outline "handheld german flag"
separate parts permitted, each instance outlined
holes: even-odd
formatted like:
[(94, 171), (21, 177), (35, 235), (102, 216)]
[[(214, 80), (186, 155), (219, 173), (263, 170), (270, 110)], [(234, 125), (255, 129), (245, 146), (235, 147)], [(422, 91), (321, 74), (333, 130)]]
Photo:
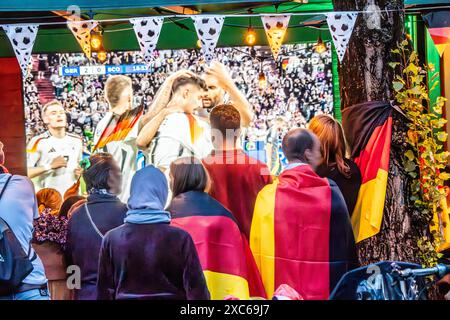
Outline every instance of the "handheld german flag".
[(195, 244), (212, 300), (221, 300), (230, 295), (240, 299), (247, 300), (251, 297), (266, 297), (260, 275), (246, 239), (241, 232), (233, 215), (214, 199), (204, 192), (191, 191), (179, 195), (173, 199), (168, 209), (172, 216), (171, 224), (188, 232), (191, 236)]
[(110, 120), (93, 149), (92, 152), (93, 153), (97, 150), (102, 148), (110, 142), (115, 141), (120, 141), (125, 139), (134, 126), (139, 120), (143, 113), (144, 109), (143, 105), (123, 113), (117, 120), (112, 116)]
[(347, 140), (352, 148), (352, 158), (359, 168), (362, 176), (362, 183), (355, 208), (352, 215), (352, 224), (356, 242), (359, 242), (375, 235), (380, 231), (383, 216), (388, 176), (392, 131), (392, 107), (389, 103), (383, 102), (366, 102), (349, 107), (343, 110), (342, 114), (343, 118), (343, 126)]

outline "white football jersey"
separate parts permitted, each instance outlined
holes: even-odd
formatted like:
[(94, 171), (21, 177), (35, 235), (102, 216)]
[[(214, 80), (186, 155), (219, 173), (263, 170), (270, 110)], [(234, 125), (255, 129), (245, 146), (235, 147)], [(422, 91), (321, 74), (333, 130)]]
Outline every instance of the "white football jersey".
[(53, 188), (59, 191), (62, 196), (77, 180), (74, 171), (77, 168), (82, 157), (83, 147), (83, 142), (81, 138), (73, 134), (67, 134), (62, 138), (58, 138), (51, 135), (49, 131), (32, 138), (29, 143), (27, 149), (27, 167), (42, 167), (46, 165), (50, 165), (55, 158), (61, 156), (65, 157), (67, 161), (67, 167), (60, 168), (46, 172), (39, 176), (32, 179), (37, 191), (43, 188)]
[(183, 113), (175, 113), (170, 115), (164, 120), (150, 146), (149, 150), (148, 161), (155, 166), (161, 168), (168, 169), (171, 163), (178, 158), (188, 156), (194, 156), (201, 159), (209, 155), (213, 148), (211, 140), (211, 129), (209, 124), (201, 119), (197, 116)]

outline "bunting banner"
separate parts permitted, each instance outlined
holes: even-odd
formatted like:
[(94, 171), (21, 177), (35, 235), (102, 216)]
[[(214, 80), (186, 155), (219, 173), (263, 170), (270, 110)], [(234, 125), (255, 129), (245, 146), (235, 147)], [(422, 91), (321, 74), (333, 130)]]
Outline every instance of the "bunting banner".
[(378, 102), (366, 102), (345, 108), (342, 113), (342, 122), (345, 135), (352, 151), (352, 158), (359, 168), (362, 176), (362, 183), (358, 196), (356, 205), (352, 214), (351, 220), (356, 243), (376, 235), (381, 229), (388, 177), (392, 129), (392, 106), (386, 102)]
[(134, 30), (142, 53), (143, 53), (145, 61), (148, 63), (152, 62), (153, 53), (156, 47), (160, 34), (164, 20), (164, 17), (152, 17), (148, 18), (138, 18), (130, 19), (130, 21), (133, 25)]
[(450, 10), (446, 10), (440, 11), (433, 12), (423, 15), (423, 18), (428, 28), (429, 33), (433, 40), (441, 58), (445, 50), (449, 47), (450, 43)]
[(192, 18), (198, 37), (201, 42), (201, 49), (202, 53), (205, 57), (206, 61), (211, 62), (214, 56), (214, 51), (217, 45), (218, 40), (223, 26), (224, 20), (224, 16), (192, 16)]
[(90, 43), (91, 35), (91, 31), (98, 25), (98, 21), (67, 21), (68, 27), (74, 35), (76, 39), (80, 45), (83, 51), (88, 58), (91, 58), (91, 47)]
[(344, 57), (358, 16), (358, 12), (338, 12), (334, 13), (330, 13), (326, 14), (327, 18), (327, 22), (329, 27), (338, 57), (338, 58), (341, 63)]
[(280, 49), (282, 45), (289, 23), (291, 15), (276, 16), (272, 16), (262, 15), (261, 18), (265, 31), (273, 56), (274, 60), (276, 60), (279, 54)]
[(2, 27), (5, 31), (12, 45), (13, 49), (22, 71), (22, 74), (24, 78), (27, 76), (28, 68), (30, 61), (32, 51), (38, 30), (39, 26), (34, 24), (32, 25), (2, 25)]

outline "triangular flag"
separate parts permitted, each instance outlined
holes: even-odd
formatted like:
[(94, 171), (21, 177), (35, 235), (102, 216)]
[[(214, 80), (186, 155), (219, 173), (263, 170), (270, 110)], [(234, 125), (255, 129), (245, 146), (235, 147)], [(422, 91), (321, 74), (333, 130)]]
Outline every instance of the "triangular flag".
[(214, 55), (214, 51), (216, 47), (221, 31), (224, 21), (224, 16), (192, 16), (193, 21), (195, 26), (198, 37), (201, 42), (201, 50), (207, 62), (209, 62), (213, 59)]
[(152, 17), (148, 18), (134, 18), (129, 20), (133, 25), (134, 30), (141, 50), (144, 56), (145, 61), (149, 64), (152, 60), (152, 56), (157, 44), (160, 34), (164, 19), (163, 17)]
[(261, 18), (265, 31), (274, 59), (276, 60), (279, 54), (280, 49), (282, 45), (289, 23), (290, 19), (290, 15), (274, 16), (270, 16), (263, 15)]
[(90, 43), (91, 35), (91, 31), (98, 25), (98, 21), (67, 21), (68, 28), (71, 30), (86, 56), (91, 59), (91, 47)]
[(31, 56), (31, 54), (38, 30), (39, 25), (2, 25), (2, 27), (5, 31), (12, 45), (17, 59), (21, 68), (24, 79), (27, 75), (27, 71)]
[(428, 28), (431, 38), (432, 37), (435, 44), (439, 44), (450, 43), (450, 27), (445, 27), (441, 28)]
[(338, 57), (339, 61), (342, 62), (346, 51), (358, 16), (358, 12), (338, 12), (334, 13), (327, 13), (327, 21), (330, 31), (335, 47)]
[(435, 45), (440, 57), (442, 57), (444, 53), (448, 46), (449, 48), (450, 44), (438, 44), (436, 45)]
[(428, 28), (429, 33), (432, 38), (435, 45), (440, 56), (441, 58), (445, 50), (450, 43), (450, 27), (443, 27), (441, 28)]

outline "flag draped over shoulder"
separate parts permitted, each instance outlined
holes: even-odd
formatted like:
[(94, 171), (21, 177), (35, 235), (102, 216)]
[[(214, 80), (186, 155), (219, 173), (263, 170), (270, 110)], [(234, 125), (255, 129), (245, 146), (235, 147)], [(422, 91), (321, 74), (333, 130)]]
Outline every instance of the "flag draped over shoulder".
[(179, 195), (173, 199), (168, 209), (172, 216), (171, 224), (188, 232), (191, 236), (195, 244), (212, 300), (221, 300), (230, 295), (247, 301), (250, 297), (265, 297), (265, 293), (261, 278), (247, 241), (245, 237), (241, 232), (232, 214), (213, 198), (203, 192), (191, 191)]
[(362, 175), (362, 183), (355, 208), (352, 215), (352, 224), (356, 242), (364, 240), (377, 234), (381, 229), (388, 177), (392, 131), (392, 106), (386, 102), (366, 102), (349, 107), (343, 110), (342, 114), (343, 118), (343, 126), (347, 140), (352, 150), (352, 158), (359, 168)]
[(321, 178), (307, 165), (302, 165), (283, 172), (275, 182), (263, 188), (258, 195), (253, 218), (250, 236), (250, 246), (262, 277), (267, 296), (272, 296), (276, 288), (283, 284), (287, 284), (293, 288), (305, 299), (328, 299), (330, 293), (343, 274), (357, 265), (355, 244), (348, 213), (344, 199), (337, 185), (332, 181), (325, 178)]
[(94, 151), (102, 148), (110, 142), (115, 141), (119, 141), (124, 140), (143, 114), (144, 109), (143, 105), (128, 111), (123, 114), (116, 121), (113, 116), (109, 123), (102, 133), (99, 139), (94, 147)]

